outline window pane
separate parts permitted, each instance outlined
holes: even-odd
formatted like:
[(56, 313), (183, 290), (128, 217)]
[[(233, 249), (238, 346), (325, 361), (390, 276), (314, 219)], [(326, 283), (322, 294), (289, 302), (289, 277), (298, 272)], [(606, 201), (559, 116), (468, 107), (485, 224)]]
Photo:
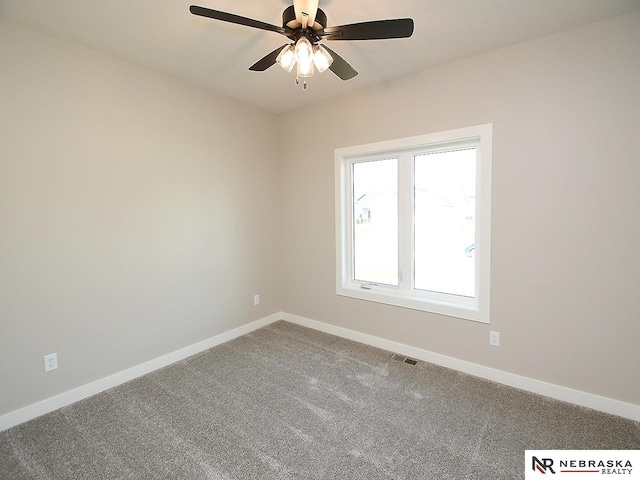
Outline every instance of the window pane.
[(353, 244), (354, 280), (398, 286), (398, 160), (393, 158), (384, 160), (354, 163), (352, 172), (353, 184)]
[(476, 148), (465, 149), (424, 154), (414, 156), (415, 180), (414, 198), (415, 226), (415, 289), (473, 297), (475, 293), (475, 228), (476, 194)]

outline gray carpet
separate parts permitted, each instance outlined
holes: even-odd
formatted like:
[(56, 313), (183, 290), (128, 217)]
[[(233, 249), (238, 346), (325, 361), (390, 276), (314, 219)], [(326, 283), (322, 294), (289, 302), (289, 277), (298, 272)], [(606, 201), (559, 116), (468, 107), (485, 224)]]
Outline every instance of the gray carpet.
[(30, 479), (417, 479), (523, 479), (524, 449), (640, 449), (640, 424), (513, 389), (422, 362), (413, 366), (389, 359), (390, 353), (284, 322), (279, 322), (93, 397), (0, 433), (0, 478), (13, 480)]

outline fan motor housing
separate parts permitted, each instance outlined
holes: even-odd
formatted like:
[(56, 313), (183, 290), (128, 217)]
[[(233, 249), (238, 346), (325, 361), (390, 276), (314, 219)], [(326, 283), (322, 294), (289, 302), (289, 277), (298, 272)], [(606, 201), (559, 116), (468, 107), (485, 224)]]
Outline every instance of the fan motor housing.
[[(283, 27), (287, 27), (291, 28), (295, 30), (301, 27), (301, 24), (297, 20), (294, 7), (293, 5), (284, 10), (282, 15), (283, 23)], [(322, 30), (326, 27), (327, 23), (327, 19), (326, 15), (322, 10), (318, 8), (316, 14), (315, 21), (313, 26), (313, 30), (317, 31)]]

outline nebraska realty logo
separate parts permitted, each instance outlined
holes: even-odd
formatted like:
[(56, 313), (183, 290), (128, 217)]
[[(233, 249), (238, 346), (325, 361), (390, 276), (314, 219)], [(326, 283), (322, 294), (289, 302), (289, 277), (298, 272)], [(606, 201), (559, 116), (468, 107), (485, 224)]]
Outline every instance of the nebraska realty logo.
[(614, 476), (618, 478), (622, 476), (627, 479), (640, 479), (640, 450), (525, 450), (525, 480), (546, 478), (542, 475), (561, 476), (565, 475), (575, 479), (593, 478), (603, 476)]

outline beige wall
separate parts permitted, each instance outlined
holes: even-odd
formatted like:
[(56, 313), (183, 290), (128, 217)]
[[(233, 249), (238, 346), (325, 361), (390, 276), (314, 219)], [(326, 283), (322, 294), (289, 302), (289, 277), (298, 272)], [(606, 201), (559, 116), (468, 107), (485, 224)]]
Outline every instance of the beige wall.
[[(634, 14), (493, 52), (374, 87), (306, 109), (304, 118), (328, 119), (323, 123), (291, 122), (120, 60), (6, 23), (0, 23), (0, 379), (0, 415), (282, 310), (487, 366), (640, 405), (639, 313), (640, 160), (635, 140), (640, 137), (640, 14)], [(333, 149), (484, 123), (494, 123), (492, 293), (492, 325), (488, 325), (336, 296), (335, 288)], [(45, 375), (42, 355), (57, 351), (61, 368)], [(488, 329), (501, 331), (501, 348), (488, 346)], [(284, 151), (278, 143), (285, 135), (294, 142)], [(252, 307), (253, 293), (261, 293), (261, 306)], [(308, 134), (320, 133), (308, 149)]]
[[(275, 116), (221, 97), (154, 72), (81, 47), (5, 23), (0, 23), (0, 392), (0, 414), (5, 413), (151, 359), (278, 311), (281, 307), (280, 286), (277, 282), (280, 216)], [(44, 374), (43, 354), (58, 352), (60, 369)], [(261, 293), (261, 306), (253, 307), (253, 293)]]
[[(507, 48), (373, 87), (305, 110), (306, 118), (327, 119), (311, 128), (303, 122), (281, 121), (281, 134), (296, 140), (285, 152), (284, 185), (285, 311), (332, 324), (540, 380), (640, 405), (640, 214), (640, 156), (637, 143), (640, 136), (640, 14), (636, 13)], [(493, 122), (492, 323), (488, 325), (338, 296), (335, 292), (334, 148), (422, 134)], [(489, 347), (488, 330), (501, 331), (501, 348)], [(308, 137), (313, 133), (314, 149), (307, 148)]]

